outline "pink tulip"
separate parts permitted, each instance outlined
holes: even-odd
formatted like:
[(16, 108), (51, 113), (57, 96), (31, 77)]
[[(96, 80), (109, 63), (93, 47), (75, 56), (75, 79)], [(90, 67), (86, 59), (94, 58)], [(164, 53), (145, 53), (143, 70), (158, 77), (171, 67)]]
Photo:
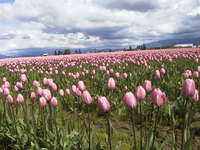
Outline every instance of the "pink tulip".
[(43, 78), (43, 83), (44, 85), (48, 85), (48, 79), (47, 78)]
[(200, 72), (200, 66), (198, 66), (197, 69), (198, 72)]
[(2, 81), (5, 82), (7, 81), (7, 78), (5, 77), (3, 77)]
[(36, 93), (35, 92), (31, 92), (30, 98), (33, 99), (37, 98), (36, 97)]
[(70, 89), (66, 89), (65, 92), (68, 96), (69, 95), (71, 94)]
[(135, 93), (137, 99), (139, 100), (140, 99), (144, 99), (146, 95), (146, 91), (145, 90), (142, 86), (138, 86)]
[(22, 94), (18, 94), (17, 97), (16, 101), (21, 104), (24, 103), (24, 98)]
[(124, 78), (128, 78), (128, 74), (127, 73), (123, 73)]
[(11, 104), (15, 101), (13, 101), (13, 97), (10, 95), (9, 94), (6, 98), (6, 102), (10, 104)]
[(0, 93), (3, 93), (3, 89), (1, 87), (0, 89)]
[(186, 72), (184, 73), (183, 74), (183, 78), (185, 79), (189, 78), (190, 75)]
[(144, 86), (144, 89), (148, 92), (152, 91), (152, 85), (150, 80), (145, 80), (144, 83), (143, 88)]
[(191, 98), (191, 101), (194, 102), (199, 101), (199, 92), (196, 88), (195, 93)]
[(35, 80), (34, 79), (33, 84), (36, 88), (40, 87), (40, 83), (37, 81)]
[(57, 106), (57, 99), (54, 97), (52, 97), (50, 103), (52, 106)]
[(79, 81), (77, 85), (78, 88), (82, 91), (84, 91), (86, 89), (85, 85), (83, 81)]
[(10, 90), (8, 88), (4, 88), (3, 90), (3, 94), (4, 96), (8, 96), (10, 94)]
[(46, 100), (50, 100), (52, 98), (51, 93), (52, 92), (48, 89), (43, 89), (42, 94), (42, 95)]
[(186, 97), (190, 97), (194, 96), (196, 87), (194, 80), (190, 79), (186, 79), (183, 84), (183, 88), (182, 89), (183, 93)]
[(82, 95), (82, 99), (85, 104), (91, 104), (92, 102), (92, 98), (89, 92), (87, 91), (83, 91)]
[(20, 79), (22, 82), (26, 82), (27, 80), (27, 78), (25, 74), (21, 74)]
[(5, 81), (4, 84), (4, 88), (10, 88), (10, 83), (7, 81)]
[(160, 74), (164, 75), (166, 72), (167, 71), (163, 68), (160, 69)]
[(109, 102), (106, 97), (104, 97), (100, 96), (98, 99), (98, 101), (97, 101), (99, 109), (103, 112), (108, 112), (110, 110), (111, 106)]
[(198, 71), (194, 71), (193, 74), (193, 75), (194, 78), (198, 78), (199, 76), (199, 72)]
[(153, 102), (155, 104), (159, 106), (162, 106), (166, 104), (167, 100), (166, 94), (159, 89), (160, 88), (155, 88), (152, 93), (151, 95), (151, 99)]
[(60, 96), (64, 96), (64, 94), (65, 94), (63, 89), (61, 89), (60, 88), (59, 93)]
[(57, 85), (54, 83), (51, 84), (51, 88), (53, 91), (57, 91)]
[(46, 106), (47, 102), (45, 98), (44, 97), (40, 97), (39, 102), (39, 106), (42, 107)]
[(38, 87), (36, 91), (38, 95), (42, 96), (43, 90), (41, 87)]
[(72, 92), (76, 93), (76, 89), (77, 89), (76, 85), (72, 85)]
[(82, 91), (81, 90), (80, 91), (78, 87), (75, 92), (75, 93), (77, 96), (81, 96), (82, 95)]
[(116, 72), (115, 75), (116, 78), (119, 78), (120, 77), (120, 73), (118, 72)]
[(15, 85), (14, 87), (15, 91), (19, 91), (19, 88)]
[(16, 85), (18, 88), (23, 88), (23, 86), (22, 82), (17, 82)]
[(160, 79), (161, 77), (160, 72), (161, 71), (157, 70), (155, 72), (155, 77), (156, 79)]
[(111, 89), (115, 89), (116, 86), (115, 81), (113, 78), (109, 78), (108, 83), (108, 88)]
[(137, 101), (133, 93), (131, 92), (126, 92), (123, 99), (126, 106), (130, 108), (135, 108), (137, 105)]

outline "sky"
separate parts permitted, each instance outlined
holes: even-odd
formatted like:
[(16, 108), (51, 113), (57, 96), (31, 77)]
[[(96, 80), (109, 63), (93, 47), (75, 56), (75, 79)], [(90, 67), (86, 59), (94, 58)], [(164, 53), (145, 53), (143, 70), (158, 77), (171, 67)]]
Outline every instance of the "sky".
[(14, 55), (25, 52), (31, 51), (31, 48), (82, 48), (118, 48), (127, 47), (130, 45), (135, 45), (166, 39), (173, 39), (193, 37), (199, 37), (200, 33), (200, 0), (119, 0), (0, 0), (0, 54), (9, 55)]

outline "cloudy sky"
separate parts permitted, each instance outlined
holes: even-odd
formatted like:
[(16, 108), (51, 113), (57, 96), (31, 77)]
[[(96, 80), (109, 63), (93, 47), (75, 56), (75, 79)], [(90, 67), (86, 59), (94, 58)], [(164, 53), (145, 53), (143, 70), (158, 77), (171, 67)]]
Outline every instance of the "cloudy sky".
[(54, 48), (58, 47), (81, 48), (107, 48), (128, 47), (128, 45), (134, 45), (165, 39), (178, 38), (199, 37), (200, 33), (200, 0), (0, 0), (0, 54), (13, 55), (29, 49), (26, 48)]

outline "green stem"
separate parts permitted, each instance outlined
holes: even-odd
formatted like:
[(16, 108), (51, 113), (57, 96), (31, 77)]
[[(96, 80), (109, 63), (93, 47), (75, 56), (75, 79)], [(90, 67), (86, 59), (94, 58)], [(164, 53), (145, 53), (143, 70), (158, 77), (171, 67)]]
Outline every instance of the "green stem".
[(43, 128), (44, 134), (45, 139), (46, 138), (46, 134), (45, 121), (44, 112), (44, 108), (42, 106), (41, 111), (41, 117)]
[(132, 126), (132, 130), (133, 134), (134, 142), (133, 150), (137, 150), (137, 146), (136, 137), (135, 130), (134, 117), (134, 111), (132, 108), (131, 113), (131, 118)]
[(185, 140), (185, 129), (186, 125), (187, 113), (187, 107), (188, 101), (189, 100), (185, 99), (184, 103), (185, 101), (184, 108), (183, 119), (182, 117), (183, 121), (183, 125), (182, 132), (182, 136), (181, 149), (184, 150)]
[(175, 117), (174, 119), (175, 115), (174, 117), (174, 110), (172, 106), (171, 114), (172, 112), (171, 117), (172, 131), (172, 140), (173, 144), (172, 142), (173, 150), (176, 150), (176, 139), (175, 126), (174, 121)]
[(109, 150), (112, 150), (112, 140), (111, 135), (112, 137), (111, 128), (111, 124), (110, 120), (109, 116), (110, 117), (108, 112), (107, 116), (107, 120), (108, 134), (107, 132), (108, 136), (109, 148)]
[(157, 110), (155, 116), (154, 122), (153, 135), (153, 139), (151, 148), (155, 147), (154, 146), (155, 140), (156, 131), (158, 122), (159, 114), (159, 106), (157, 106)]
[(142, 104), (142, 100), (139, 105), (140, 105), (140, 150), (142, 150), (142, 144), (143, 136), (142, 123), (142, 106), (141, 102)]
[(88, 138), (89, 144), (88, 142), (89, 146), (89, 150), (91, 150), (91, 122), (90, 118), (89, 105), (87, 106), (88, 120), (88, 133), (89, 133)]

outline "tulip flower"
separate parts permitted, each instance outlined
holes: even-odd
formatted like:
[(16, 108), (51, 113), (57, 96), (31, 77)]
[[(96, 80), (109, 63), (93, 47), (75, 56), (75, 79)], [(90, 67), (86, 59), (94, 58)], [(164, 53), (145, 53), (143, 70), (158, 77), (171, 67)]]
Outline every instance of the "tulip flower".
[(195, 93), (195, 94), (189, 99), (193, 102), (199, 101), (199, 92), (196, 88)]
[(46, 106), (47, 102), (45, 98), (44, 97), (40, 97), (39, 102), (39, 106), (42, 107)]
[(183, 88), (182, 89), (183, 93), (186, 97), (190, 97), (194, 96), (196, 87), (195, 82), (194, 80), (190, 79), (186, 79), (183, 84)]
[(22, 82), (26, 82), (27, 80), (27, 78), (25, 74), (21, 74), (20, 79)]
[(18, 94), (17, 97), (16, 101), (20, 104), (23, 104), (24, 102), (24, 98), (22, 94)]
[(116, 88), (116, 84), (114, 79), (113, 78), (109, 78), (108, 83), (108, 88), (111, 89), (115, 89)]
[(143, 99), (144, 99), (146, 95), (146, 91), (145, 90), (142, 86), (138, 86), (135, 93), (136, 97), (138, 100)]
[(110, 102), (106, 99), (108, 98), (104, 97), (100, 96), (98, 99), (98, 101), (97, 101), (99, 109), (103, 112), (108, 112), (109, 111), (111, 107)]
[(79, 81), (77, 85), (78, 88), (82, 91), (84, 91), (86, 89), (85, 85), (83, 81)]
[(48, 89), (43, 89), (42, 94), (42, 95), (46, 100), (50, 100), (52, 98), (51, 93), (52, 92)]
[(82, 95), (82, 99), (85, 104), (91, 104), (92, 102), (92, 98), (89, 92), (87, 91), (83, 91)]
[(151, 99), (153, 102), (155, 104), (159, 106), (162, 106), (166, 104), (167, 100), (166, 94), (159, 89), (160, 88), (155, 88), (151, 94)]
[(155, 77), (156, 79), (160, 79), (161, 77), (160, 72), (161, 71), (157, 70), (155, 72)]
[(31, 92), (30, 98), (33, 99), (37, 98), (36, 97), (36, 93), (35, 92)]
[(15, 101), (13, 101), (13, 97), (9, 94), (6, 98), (6, 102), (10, 104), (11, 104)]
[(144, 89), (148, 92), (152, 91), (152, 86), (151, 81), (147, 80), (145, 80), (144, 83), (143, 88), (144, 86)]
[(137, 106), (137, 102), (136, 98), (132, 92), (126, 92), (123, 99), (126, 106), (130, 108), (135, 108)]
[(50, 101), (50, 104), (53, 106), (57, 106), (57, 99), (54, 97), (52, 97)]

